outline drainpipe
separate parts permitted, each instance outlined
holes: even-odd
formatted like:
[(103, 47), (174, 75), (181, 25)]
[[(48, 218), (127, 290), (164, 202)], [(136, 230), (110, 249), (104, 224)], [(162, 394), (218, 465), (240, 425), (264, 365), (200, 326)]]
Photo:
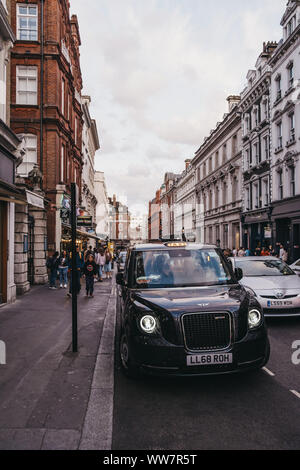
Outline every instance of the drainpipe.
[[(40, 170), (42, 174), (44, 169), (43, 160), (43, 128), (44, 106), (44, 1), (46, 0), (41, 0), (41, 68), (40, 87), (41, 91), (40, 102)], [(43, 181), (42, 184), (43, 187)]]

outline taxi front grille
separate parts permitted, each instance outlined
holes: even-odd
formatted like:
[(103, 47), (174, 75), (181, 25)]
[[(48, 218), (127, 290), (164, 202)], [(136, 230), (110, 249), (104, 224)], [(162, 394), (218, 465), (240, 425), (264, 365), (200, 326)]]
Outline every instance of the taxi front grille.
[(183, 330), (186, 348), (191, 351), (195, 351), (222, 350), (227, 348), (231, 343), (231, 318), (228, 312), (223, 313), (205, 313), (187, 314), (182, 317)]

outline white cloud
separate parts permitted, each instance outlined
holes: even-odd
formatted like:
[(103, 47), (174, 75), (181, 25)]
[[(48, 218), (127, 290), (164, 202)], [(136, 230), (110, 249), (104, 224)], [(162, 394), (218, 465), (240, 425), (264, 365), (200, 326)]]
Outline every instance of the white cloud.
[(281, 29), (279, 23), (285, 8), (286, 0), (253, 0), (247, 3), (236, 0), (218, 1), (209, 3), (205, 0), (103, 0), (71, 0), (72, 12), (77, 13), (82, 37), (81, 60), (85, 93), (92, 96), (92, 115), (98, 122), (102, 148), (97, 159), (97, 168), (105, 171), (109, 191), (127, 195), (130, 203), (145, 201), (153, 198), (156, 189), (161, 185), (165, 171), (180, 172), (184, 166), (184, 159), (193, 155), (205, 137), (227, 111), (226, 96), (241, 92), (249, 68), (253, 67), (261, 50), (263, 41), (280, 39)]

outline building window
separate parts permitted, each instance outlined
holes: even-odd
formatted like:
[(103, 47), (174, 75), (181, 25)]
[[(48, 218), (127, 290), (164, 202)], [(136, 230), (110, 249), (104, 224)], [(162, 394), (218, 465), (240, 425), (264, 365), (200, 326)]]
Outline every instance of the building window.
[(268, 180), (263, 180), (264, 197), (264, 205), (267, 206), (269, 205), (269, 189)]
[(215, 188), (215, 207), (218, 208), (219, 204), (219, 188), (217, 185)]
[(281, 75), (278, 75), (276, 79), (276, 101), (281, 99), (282, 95), (281, 86)]
[(16, 78), (17, 82), (16, 87), (16, 104), (33, 105), (37, 105), (37, 67), (17, 66), (16, 71)]
[(278, 192), (279, 200), (282, 200), (283, 198), (283, 174), (281, 170), (278, 174)]
[(283, 148), (282, 147), (282, 122), (281, 122), (277, 124), (277, 144), (279, 149)]
[(227, 159), (227, 148), (226, 143), (223, 147), (223, 163), (226, 163)]
[(218, 168), (219, 166), (219, 153), (217, 150), (215, 158), (215, 168)]
[(211, 174), (212, 170), (212, 157), (210, 157), (209, 160), (209, 171)]
[(250, 188), (248, 188), (250, 187), (246, 188), (246, 209), (248, 212), (251, 208), (250, 192)]
[(257, 143), (255, 143), (254, 146), (255, 162), (257, 166), (260, 162), (259, 148), (259, 144)]
[(65, 150), (64, 146), (62, 146), (61, 151), (61, 161), (60, 176), (61, 182), (64, 182), (64, 176), (65, 160)]
[(223, 205), (225, 206), (227, 203), (227, 186), (226, 182), (224, 182), (223, 187)]
[(288, 84), (289, 88), (292, 88), (294, 83), (294, 65), (292, 61), (288, 66), (287, 68), (288, 72)]
[(290, 142), (294, 142), (295, 140), (295, 117), (294, 113), (293, 113), (289, 115), (289, 134)]
[(36, 163), (37, 165), (37, 136), (35, 135), (28, 134), (23, 136), (23, 147), (25, 151), (21, 165), (17, 169), (18, 174), (23, 177), (27, 177), (29, 173), (33, 168)]
[(264, 154), (265, 160), (268, 160), (269, 158), (269, 136), (265, 136), (267, 137), (264, 137)]
[(23, 41), (38, 41), (38, 9), (37, 5), (29, 4), (31, 5), (19, 4), (17, 6), (17, 39)]
[(238, 181), (236, 177), (234, 177), (232, 183), (232, 202), (235, 203), (237, 201), (238, 197), (238, 190), (237, 192), (238, 186)]
[(295, 167), (293, 166), (289, 168), (290, 176), (290, 196), (293, 197), (295, 196)]
[(269, 118), (269, 111), (268, 100), (266, 100), (263, 102), (263, 106), (264, 118), (267, 119)]
[(223, 245), (224, 247), (228, 247), (228, 234), (229, 228), (228, 224), (224, 224), (223, 227)]
[(61, 111), (64, 116), (65, 106), (65, 81), (66, 80), (62, 79), (62, 83), (61, 96)]
[(75, 117), (75, 124), (74, 139), (76, 145), (77, 143), (77, 117)]
[(259, 208), (259, 186), (258, 184), (254, 184), (255, 196), (255, 208)]
[(234, 135), (232, 141), (232, 151), (234, 157), (237, 153), (237, 135)]

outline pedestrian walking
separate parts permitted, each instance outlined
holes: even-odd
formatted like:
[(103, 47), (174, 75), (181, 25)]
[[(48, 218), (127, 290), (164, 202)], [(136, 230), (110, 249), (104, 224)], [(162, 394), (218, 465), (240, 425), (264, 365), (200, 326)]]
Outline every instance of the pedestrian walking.
[(99, 256), (99, 278), (100, 282), (103, 282), (103, 279), (104, 267), (106, 263), (106, 259), (105, 254), (103, 249), (100, 249)]
[(84, 261), (85, 263), (88, 259), (88, 257), (90, 254), (94, 255), (93, 249), (92, 246), (88, 246), (90, 247), (86, 250), (85, 249), (84, 256)]
[(83, 272), (85, 276), (86, 280), (86, 296), (89, 297), (93, 297), (94, 287), (94, 280), (97, 276), (98, 270), (97, 265), (95, 262), (93, 254), (89, 254), (87, 260), (84, 265)]
[(60, 287), (61, 289), (64, 288), (66, 289), (68, 284), (68, 276), (69, 262), (69, 258), (66, 251), (64, 250), (59, 258), (58, 269), (59, 273)]
[(238, 252), (238, 257), (245, 257), (246, 255), (245, 249), (242, 247), (241, 247)]
[(59, 257), (59, 253), (57, 252), (55, 252), (52, 257), (48, 258), (47, 263), (47, 267), (50, 271), (50, 284), (49, 288), (53, 290), (57, 289), (56, 284), (57, 277), (58, 271)]
[[(82, 270), (84, 266), (84, 257), (78, 246), (76, 248), (76, 284), (77, 296), (80, 292), (81, 288), (81, 276)], [(72, 253), (70, 253), (69, 262), (70, 279), (69, 290), (68, 296), (71, 297), (72, 295)]]
[(106, 279), (111, 279), (112, 275), (112, 269), (111, 264), (112, 260), (112, 256), (109, 250), (107, 248), (104, 253), (105, 259), (104, 271), (106, 275)]

